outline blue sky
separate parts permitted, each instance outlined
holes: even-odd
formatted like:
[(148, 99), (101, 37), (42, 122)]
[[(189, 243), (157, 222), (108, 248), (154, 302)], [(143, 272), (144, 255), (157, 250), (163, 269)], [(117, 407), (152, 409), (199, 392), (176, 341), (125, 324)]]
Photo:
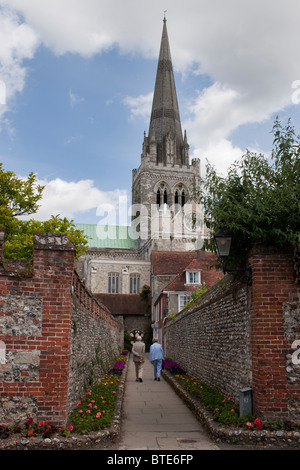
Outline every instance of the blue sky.
[(42, 206), (36, 217), (42, 219), (58, 214), (82, 223), (96, 223), (100, 221), (103, 207), (112, 203), (118, 212), (119, 197), (126, 197), (130, 207), (132, 169), (139, 167), (144, 131), (148, 132), (150, 114), (162, 28), (163, 10), (167, 10), (167, 24), (183, 130), (187, 131), (191, 157), (201, 158), (203, 173), (206, 157), (221, 173), (248, 148), (269, 155), (272, 147), (271, 129), (277, 114), (284, 124), (290, 116), (298, 134), (300, 127), (300, 35), (298, 24), (300, 5), (296, 0), (256, 1), (222, 0), (187, 0), (184, 8), (179, 0), (152, 1), (151, 6), (143, 0), (52, 0), (0, 0), (0, 99), (0, 160), (6, 168), (25, 178), (32, 170), (45, 186)]

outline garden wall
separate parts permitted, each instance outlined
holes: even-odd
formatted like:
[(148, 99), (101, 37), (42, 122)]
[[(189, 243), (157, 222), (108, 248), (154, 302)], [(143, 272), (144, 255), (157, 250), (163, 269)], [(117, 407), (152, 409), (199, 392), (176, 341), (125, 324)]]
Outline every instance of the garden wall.
[[(38, 420), (50, 421), (54, 424), (65, 426), (69, 412), (78, 398), (82, 398), (82, 392), (97, 375), (102, 376), (107, 368), (112, 366), (115, 358), (120, 352), (123, 346), (123, 328), (120, 322), (113, 319), (109, 312), (85, 290), (74, 270), (75, 249), (64, 234), (35, 234), (34, 241), (33, 264), (27, 262), (4, 260), (0, 267), (0, 421), (7, 424), (23, 421), (30, 416)], [(4, 233), (0, 231), (0, 258), (2, 256)]]
[(80, 280), (79, 276), (75, 271), (73, 281), (72, 309), (71, 326), (70, 365), (68, 407), (69, 412), (76, 406), (76, 402), (84, 396), (88, 388), (94, 383), (97, 378), (103, 377), (108, 370), (112, 367), (116, 358), (120, 353), (124, 343), (124, 330), (122, 317), (117, 319), (111, 315), (108, 309), (97, 300), (93, 296), (85, 287)]
[(299, 279), (295, 278), (294, 255), (290, 250), (278, 250), (273, 247), (259, 245), (254, 247), (248, 261), (252, 271), (252, 285), (248, 286), (233, 280), (232, 276), (227, 276), (204, 295), (195, 309), (179, 313), (174, 320), (167, 320), (164, 335), (165, 353), (189, 373), (224, 393), (239, 400), (239, 390), (245, 387), (251, 387), (253, 395), (253, 411), (257, 417), (272, 420), (278, 419), (299, 422), (300, 418), (300, 288)]
[(211, 386), (220, 390), (225, 394), (238, 399), (240, 389), (251, 385), (250, 321), (248, 311), (247, 288), (234, 281), (228, 276), (211, 288), (201, 299), (197, 308), (177, 314), (174, 320), (167, 321), (164, 333), (165, 353), (175, 361), (190, 374), (205, 382)]
[(253, 395), (253, 404), (257, 414), (270, 420), (277, 419), (300, 422), (300, 284), (296, 274), (298, 270), (295, 255), (292, 250), (282, 250), (262, 245), (257, 245), (251, 254), (249, 260), (253, 273), (253, 283), (250, 293), (249, 313), (251, 320), (252, 379)]

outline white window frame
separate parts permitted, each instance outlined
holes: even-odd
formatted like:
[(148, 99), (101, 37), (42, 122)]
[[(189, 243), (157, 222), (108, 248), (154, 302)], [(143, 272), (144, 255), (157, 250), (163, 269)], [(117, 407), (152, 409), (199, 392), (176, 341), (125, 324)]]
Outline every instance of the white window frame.
[(201, 283), (201, 271), (199, 270), (187, 270), (186, 273), (186, 285), (200, 285)]
[[(186, 293), (183, 292), (178, 294), (178, 312), (180, 312), (184, 307), (191, 299), (191, 296), (186, 294)], [(180, 301), (182, 300), (183, 302)]]

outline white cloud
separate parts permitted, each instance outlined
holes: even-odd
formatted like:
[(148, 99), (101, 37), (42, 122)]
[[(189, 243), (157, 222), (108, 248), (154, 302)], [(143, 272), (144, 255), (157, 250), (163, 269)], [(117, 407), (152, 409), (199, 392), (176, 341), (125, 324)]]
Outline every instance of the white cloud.
[(116, 213), (119, 217), (119, 208), (121, 201), (127, 200), (127, 195), (125, 190), (103, 191), (94, 186), (93, 180), (82, 180), (75, 182), (74, 181), (68, 182), (59, 178), (50, 181), (42, 180), (38, 180), (37, 183), (45, 186), (40, 202), (40, 207), (36, 214), (27, 217), (27, 219), (32, 218), (39, 220), (48, 220), (53, 215), (59, 215), (73, 220), (78, 214), (82, 214), (89, 211), (93, 213), (91, 217), (93, 221), (99, 220), (106, 206), (115, 208)]
[[(176, 68), (183, 72), (196, 67), (200, 73), (209, 74), (213, 79), (241, 92), (249, 94), (249, 100), (253, 99), (254, 91), (266, 100), (270, 100), (276, 106), (280, 106), (290, 98), (290, 88), (292, 81), (300, 78), (298, 65), (300, 57), (299, 44), (300, 34), (298, 24), (300, 5), (294, 0), (254, 0), (241, 2), (240, 0), (212, 0), (208, 2), (201, 0), (190, 0), (188, 5), (183, 9), (180, 0), (165, 0), (173, 61)], [(15, 8), (24, 16), (25, 21), (16, 32), (14, 38), (19, 44), (18, 49), (21, 57), (32, 55), (32, 44), (27, 42), (29, 33), (40, 38), (44, 44), (58, 54), (70, 52), (88, 56), (105, 51), (112, 47), (118, 47), (121, 52), (139, 53), (147, 57), (157, 57), (162, 25), (163, 12), (160, 0), (153, 0), (151, 8), (137, 0), (116, 0), (112, 2), (108, 0), (51, 0), (0, 0), (0, 4)], [(24, 43), (19, 40), (25, 35), (27, 39)], [(282, 91), (277, 93), (279, 85)]]
[(216, 142), (212, 142), (205, 147), (195, 148), (194, 152), (194, 156), (197, 157), (201, 156), (201, 175), (204, 176), (205, 172), (205, 168), (207, 161), (213, 165), (219, 175), (225, 176), (227, 172), (228, 167), (234, 163), (235, 161), (240, 159), (245, 152), (245, 148), (244, 150), (238, 147), (234, 146), (230, 140), (226, 139), (221, 139)]
[(78, 135), (73, 135), (64, 142), (64, 146), (67, 146), (82, 139), (82, 136)]
[[(22, 92), (25, 83), (26, 75), (26, 69), (23, 65), (23, 59), (32, 59), (39, 43), (39, 38), (37, 34), (31, 27), (24, 23), (21, 23), (17, 14), (8, 8), (4, 8), (0, 10), (0, 79), (2, 86), (2, 96), (0, 106), (0, 119), (3, 117), (16, 93)], [(3, 120), (0, 126), (3, 127)]]
[(85, 101), (84, 98), (83, 98), (79, 96), (71, 90), (70, 89), (69, 94), (70, 105), (72, 108), (74, 107), (80, 103)]
[(202, 173), (203, 175), (205, 166), (207, 160), (217, 167), (218, 172), (224, 174), (229, 165), (242, 157), (246, 150), (235, 146), (230, 140), (230, 134), (240, 126), (249, 123), (263, 120), (266, 116), (258, 109), (249, 109), (245, 96), (233, 89), (219, 83), (214, 83), (213, 85), (204, 89), (190, 106), (189, 109), (190, 118), (184, 123), (184, 128), (188, 129), (189, 142), (193, 149), (193, 157), (200, 157)]
[(243, 122), (239, 121), (244, 116), (239, 116), (237, 112), (239, 102), (241, 98), (237, 91), (221, 84), (215, 82), (215, 84), (203, 90), (191, 105), (189, 109), (191, 117), (183, 124), (189, 131), (189, 137), (193, 146), (207, 146), (212, 141), (218, 141), (228, 135), (230, 131)]
[[(8, 98), (23, 89), (26, 73), (22, 60), (32, 57), (40, 41), (57, 54), (76, 53), (88, 57), (116, 47), (122, 53), (139, 54), (145, 57), (157, 58), (162, 28), (163, 9), (167, 9), (168, 29), (174, 67), (184, 75), (192, 72), (209, 76), (213, 85), (195, 94), (190, 107), (191, 116), (186, 125), (190, 144), (203, 155), (215, 155), (215, 159), (222, 165), (224, 152), (235, 157), (239, 151), (230, 140), (230, 133), (243, 124), (263, 121), (292, 103), (292, 84), (300, 78), (300, 30), (299, 25), (300, 3), (293, 0), (246, 0), (242, 2), (238, 0), (190, 0), (184, 9), (180, 0), (165, 0), (163, 7), (160, 0), (152, 0), (151, 6), (139, 0), (51, 0), (0, 0), (0, 4), (14, 8), (25, 18), (23, 23), (7, 8), (1, 13), (0, 34), (0, 59), (5, 59), (2, 74), (8, 85)], [(145, 117), (149, 111), (151, 94), (125, 98), (124, 102), (131, 112), (131, 117)], [(78, 103), (75, 94), (71, 99), (73, 104)]]
[(140, 95), (136, 97), (128, 96), (124, 97), (123, 103), (130, 109), (131, 117), (133, 118), (140, 117), (144, 119), (149, 119), (153, 97), (153, 92), (152, 92), (145, 95)]

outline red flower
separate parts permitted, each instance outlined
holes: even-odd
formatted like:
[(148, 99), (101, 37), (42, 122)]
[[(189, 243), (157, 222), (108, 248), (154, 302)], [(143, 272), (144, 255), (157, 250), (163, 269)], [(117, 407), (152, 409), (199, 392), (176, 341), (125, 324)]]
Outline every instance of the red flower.
[(254, 423), (257, 427), (258, 430), (261, 430), (262, 429), (262, 425), (260, 419), (256, 418), (254, 422)]

